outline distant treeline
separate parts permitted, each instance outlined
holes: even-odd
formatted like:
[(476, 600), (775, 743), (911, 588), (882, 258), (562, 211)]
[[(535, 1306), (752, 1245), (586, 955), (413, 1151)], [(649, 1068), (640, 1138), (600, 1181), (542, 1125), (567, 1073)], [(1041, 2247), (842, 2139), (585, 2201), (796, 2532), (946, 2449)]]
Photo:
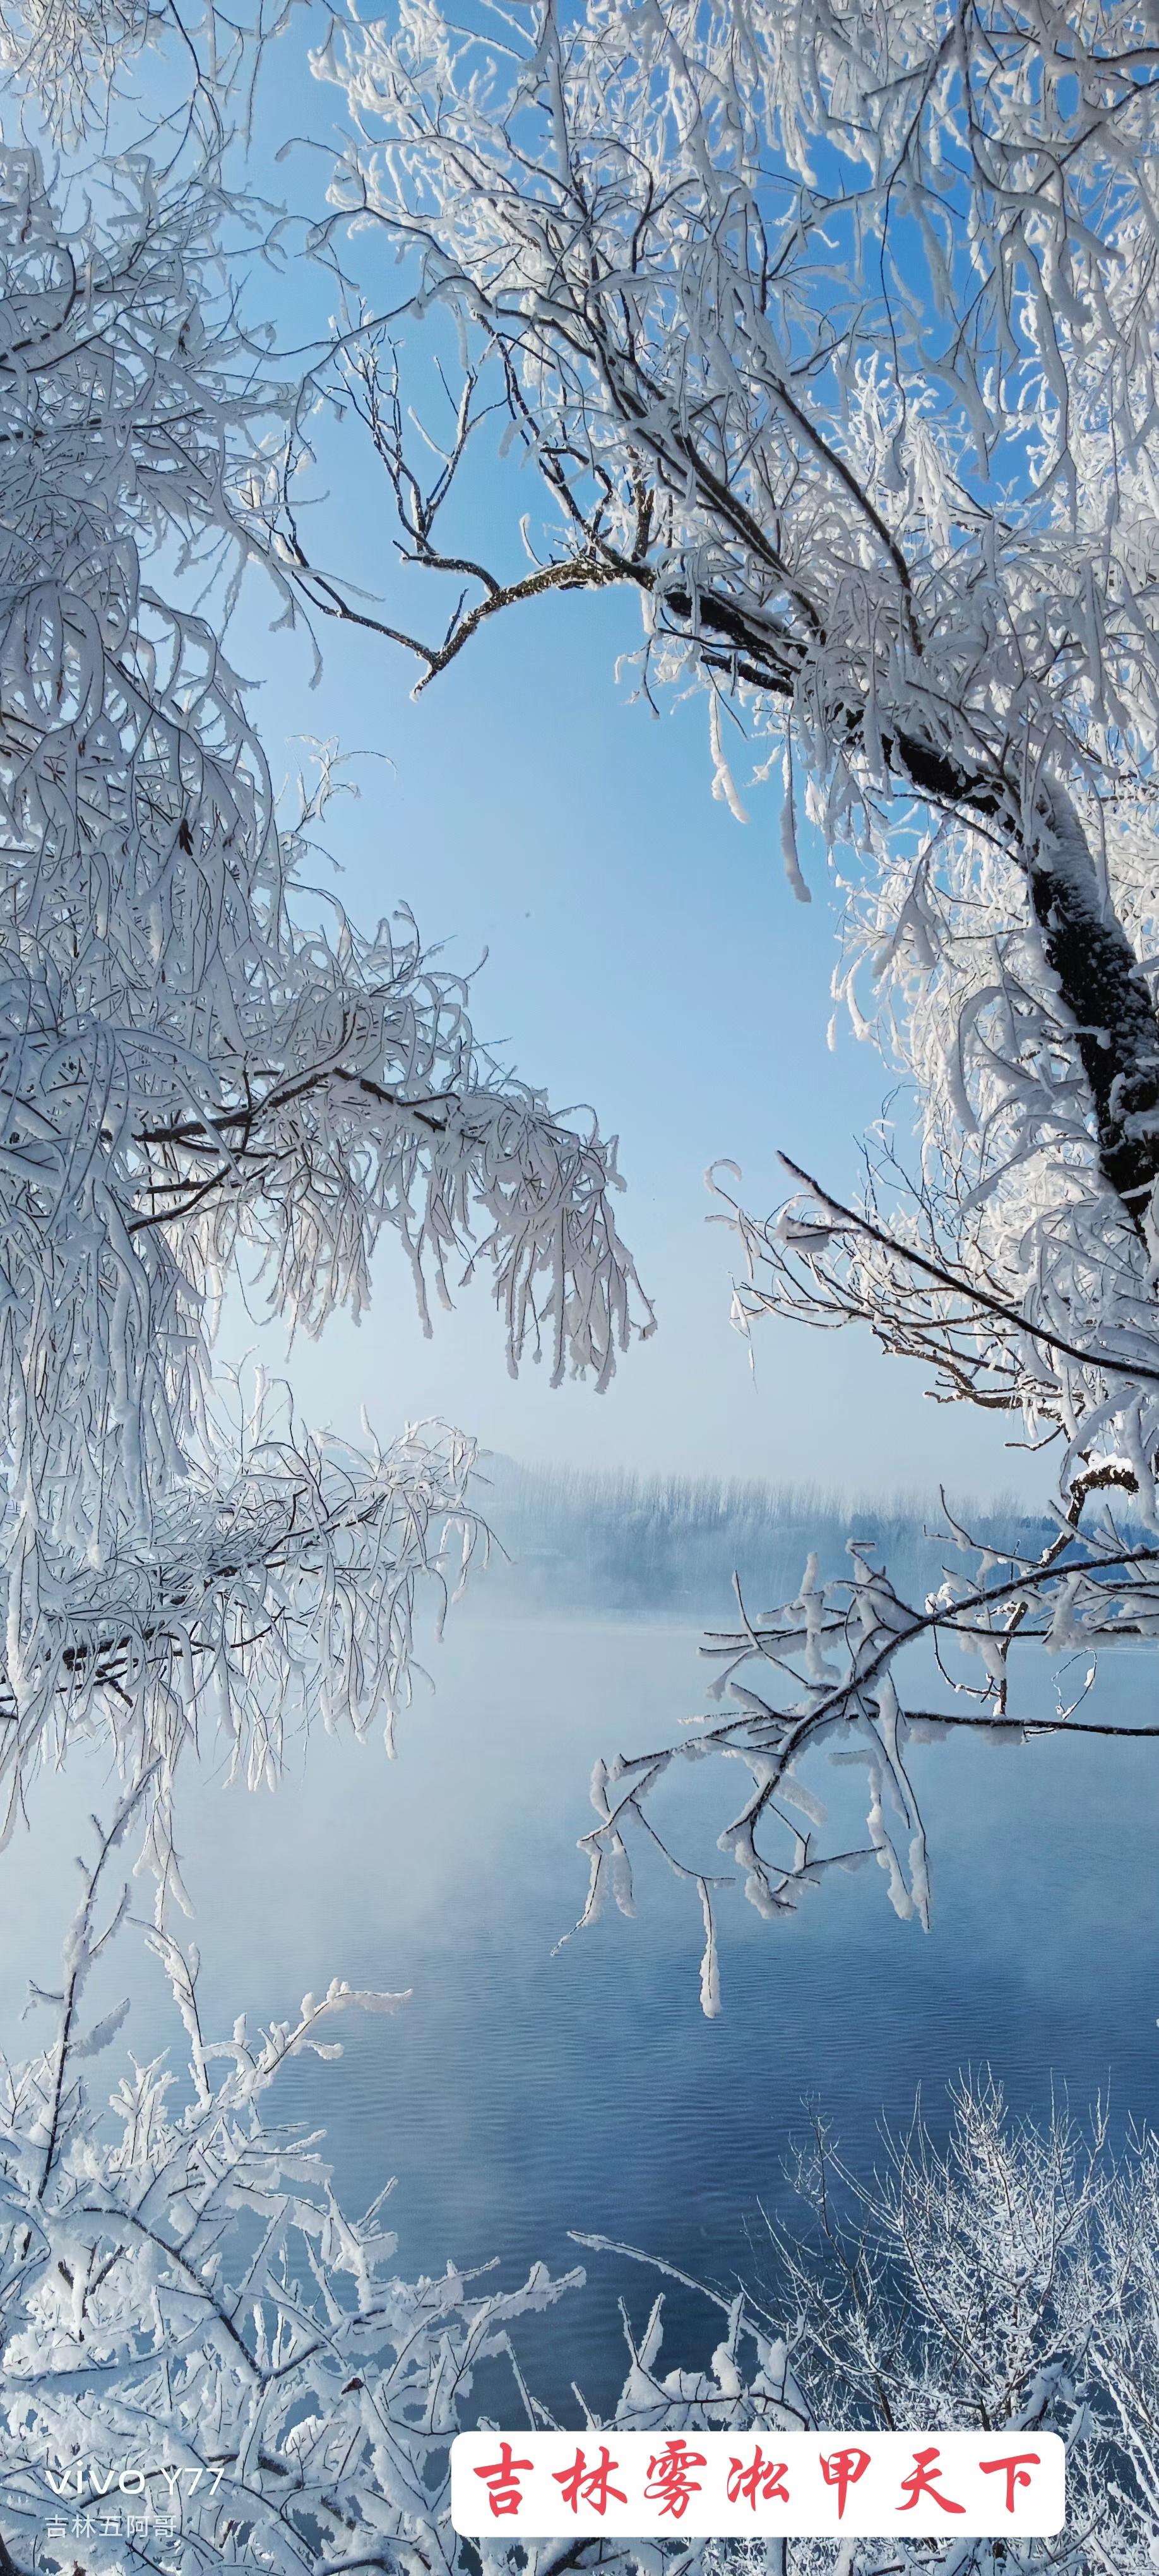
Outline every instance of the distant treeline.
[[(808, 1554), (816, 1549), (823, 1573), (846, 1570), (850, 1539), (876, 1542), (875, 1556), (905, 1586), (936, 1583), (943, 1566), (963, 1565), (940, 1501), (914, 1492), (875, 1502), (845, 1501), (819, 1488), (713, 1478), (533, 1467), (494, 1454), (484, 1461), (475, 1489), (476, 1503), (508, 1557), (497, 1556), (486, 1590), (495, 1602), (619, 1611), (670, 1607), (707, 1613), (728, 1607), (735, 1572), (751, 1613), (791, 1597), (799, 1586)], [(1013, 1545), (1033, 1552), (1048, 1542), (1057, 1525), (1030, 1515), (1014, 1497), (1000, 1496), (983, 1508), (966, 1501), (951, 1508), (972, 1539), (1000, 1551)]]

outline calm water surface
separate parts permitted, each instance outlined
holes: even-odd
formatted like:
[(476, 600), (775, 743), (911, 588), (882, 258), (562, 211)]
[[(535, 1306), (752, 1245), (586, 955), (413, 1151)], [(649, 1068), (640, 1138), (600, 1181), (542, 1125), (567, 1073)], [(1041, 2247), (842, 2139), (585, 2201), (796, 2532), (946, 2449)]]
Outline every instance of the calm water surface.
[[(661, 1743), (704, 1704), (697, 1626), (485, 1618), (468, 1602), (430, 1662), (438, 1684), (401, 1726), (399, 1758), (318, 1736), (275, 1794), (251, 1795), (208, 1766), (183, 1782), (180, 1827), (208, 2025), (284, 2014), (337, 1973), (354, 1983), (415, 1990), (397, 2018), (346, 2022), (341, 2062), (295, 2061), (270, 2101), (285, 2117), (324, 2121), (340, 2196), (361, 2207), (393, 2172), (400, 2267), (412, 2273), (499, 2256), (506, 2281), (539, 2256), (555, 2270), (585, 2259), (589, 2286), (526, 2334), (532, 2384), (573, 2417), (568, 2381), (606, 2404), (622, 2378), (618, 2295), (640, 2322), (658, 2284), (649, 2273), (603, 2255), (578, 2256), (567, 2229), (594, 2230), (659, 2254), (723, 2289), (760, 2268), (761, 2210), (791, 2207), (782, 2167), (808, 2098), (820, 2101), (852, 2159), (873, 2162), (880, 2116), (905, 2117), (920, 2083), (934, 2126), (943, 2118), (943, 2086), (962, 2067), (991, 2064), (1020, 2108), (1047, 2108), (1052, 2082), (1081, 2107), (1109, 2085), (1115, 2118), (1159, 2117), (1158, 1745), (1047, 1742), (1001, 1750), (964, 1739), (916, 1751), (911, 1762), (934, 1852), (934, 1917), (930, 1935), (894, 1918), (877, 1868), (835, 1877), (786, 1921), (766, 1925), (733, 1889), (721, 1903), (724, 2015), (708, 2023), (698, 2004), (699, 1907), (653, 1855), (641, 1861), (636, 1921), (616, 1915), (555, 1950), (583, 1903), (587, 1781), (594, 1756)], [(93, 1762), (38, 1785), (29, 1828), (0, 1859), (0, 2036), (19, 2055), (31, 2041), (15, 2024), (29, 1974), (49, 1985), (87, 1811), (111, 1806), (110, 1785)], [(684, 1855), (720, 1868), (713, 1843), (748, 1778), (738, 1764), (678, 1766), (665, 1808)], [(93, 2003), (133, 1986), (138, 2056), (174, 2038), (161, 1974), (128, 1937)], [(1121, 1653), (1103, 1709), (1134, 1721), (1159, 1715), (1159, 1656)], [(671, 2289), (666, 2362), (705, 2360), (717, 2338), (711, 2308)], [(811, 1775), (845, 1805), (863, 1774)]]

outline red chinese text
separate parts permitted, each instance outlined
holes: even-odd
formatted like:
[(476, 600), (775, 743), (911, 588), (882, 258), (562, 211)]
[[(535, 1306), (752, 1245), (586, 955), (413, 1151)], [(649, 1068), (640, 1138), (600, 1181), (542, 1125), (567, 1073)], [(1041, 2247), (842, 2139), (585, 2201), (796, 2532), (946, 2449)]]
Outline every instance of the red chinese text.
[(609, 2457), (608, 2449), (602, 2445), (598, 2464), (589, 2468), (582, 2449), (577, 2448), (574, 2462), (569, 2470), (553, 2473), (555, 2481), (560, 2484), (566, 2501), (574, 2512), (581, 2501), (603, 2516), (609, 2499), (626, 2502), (626, 2494), (610, 2485), (611, 2474), (620, 2464)]
[(870, 2454), (852, 2445), (821, 2459), (820, 2464), (825, 2484), (838, 2487), (838, 2517), (842, 2519), (849, 2487), (858, 2481), (870, 2464)]
[(938, 2446), (932, 2445), (914, 2455), (915, 2467), (901, 2482), (907, 2501), (896, 2509), (903, 2512), (914, 2508), (921, 2497), (928, 2495), (946, 2513), (960, 2513), (966, 2510), (963, 2506), (940, 2493), (934, 2482), (939, 2473), (937, 2465), (940, 2455)]
[(734, 2504), (742, 2498), (750, 2503), (754, 2511), (759, 2496), (766, 2501), (776, 2498), (789, 2502), (789, 2491), (782, 2482), (786, 2474), (786, 2463), (766, 2460), (758, 2444), (752, 2462), (745, 2466), (740, 2459), (732, 2458), (727, 2483), (728, 2501)]
[(706, 2465), (705, 2456), (691, 2452), (682, 2437), (676, 2436), (670, 2439), (664, 2451), (650, 2461), (648, 2475), (652, 2482), (643, 2489), (647, 2499), (660, 2501), (661, 2513), (668, 2513), (678, 2520), (682, 2518), (691, 2495), (700, 2491), (700, 2482), (687, 2477), (689, 2469)]
[(511, 2445), (503, 2440), (500, 2460), (487, 2466), (476, 2468), (474, 2474), (488, 2484), (490, 2508), (493, 2516), (516, 2514), (522, 2500), (519, 2482), (519, 2473), (532, 2470), (531, 2460), (514, 2460)]
[(984, 2474), (991, 2474), (1001, 2470), (1006, 2472), (1006, 2488), (1005, 2505), (1008, 2512), (1013, 2513), (1015, 2506), (1015, 2488), (1028, 2486), (1031, 2482), (1029, 2472), (1031, 2467), (1040, 2464), (1040, 2455), (1036, 2454), (1012, 2455), (989, 2461), (983, 2461), (978, 2464)]

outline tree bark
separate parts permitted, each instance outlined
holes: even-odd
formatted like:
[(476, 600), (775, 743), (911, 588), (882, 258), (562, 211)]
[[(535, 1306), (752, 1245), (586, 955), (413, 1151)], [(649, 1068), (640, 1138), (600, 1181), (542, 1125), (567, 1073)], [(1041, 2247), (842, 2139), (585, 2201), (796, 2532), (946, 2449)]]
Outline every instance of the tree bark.
[[(1036, 841), (1015, 840), (1014, 854), (1026, 879), (1031, 909), (1069, 1016), (1094, 1108), (1100, 1169), (1140, 1233), (1159, 1172), (1159, 1021), (1129, 937), (1101, 888), (1077, 817), (1066, 798), (1055, 791), (1041, 800)], [(723, 638), (730, 652), (703, 651), (707, 663), (781, 697), (792, 697), (808, 647), (774, 619), (762, 620), (731, 600), (668, 592), (664, 605), (705, 636)], [(883, 736), (883, 750), (899, 788), (971, 812), (1014, 833), (1014, 800), (1002, 777), (975, 771), (917, 735), (899, 730)], [(850, 743), (861, 741), (864, 719), (860, 709), (851, 705), (847, 720)]]
[[(1129, 937), (1100, 886), (1083, 832), (1069, 801), (1056, 794), (1040, 808), (1040, 832), (1031, 849), (1022, 844), (1015, 853), (1026, 877), (1032, 911), (1043, 936), (1044, 953), (1069, 1013), (1095, 1111), (1100, 1168), (1140, 1232), (1159, 1171), (1159, 1020)], [(894, 768), (916, 787), (997, 820), (1009, 802), (995, 784), (966, 776), (953, 762), (900, 735), (888, 748)]]
[(1159, 1029), (1148, 989), (1127, 936), (1109, 905), (1100, 906), (1093, 866), (1084, 846), (1080, 865), (1068, 832), (1052, 865), (1036, 857), (1027, 868), (1031, 902), (1044, 937), (1045, 952), (1076, 1023), (1076, 1041), (1091, 1090), (1097, 1118), (1101, 1169), (1140, 1227), (1159, 1171)]

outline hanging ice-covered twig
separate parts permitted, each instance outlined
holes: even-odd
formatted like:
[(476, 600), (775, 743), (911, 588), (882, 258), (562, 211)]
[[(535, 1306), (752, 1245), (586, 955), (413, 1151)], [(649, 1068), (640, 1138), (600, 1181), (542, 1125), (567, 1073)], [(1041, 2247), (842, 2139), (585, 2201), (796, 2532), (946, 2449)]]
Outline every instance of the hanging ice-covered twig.
[[(582, 1929), (595, 1919), (609, 1885), (624, 1911), (632, 1911), (631, 1838), (639, 1836), (700, 1890), (709, 1921), (709, 1882), (655, 1819), (655, 1792), (674, 1764), (725, 1756), (751, 1772), (752, 1791), (718, 1836), (749, 1901), (771, 1923), (795, 1910), (804, 1890), (875, 1860), (886, 1874), (889, 1900), (900, 1918), (929, 1922), (931, 1863), (909, 1753), (958, 1729), (1008, 1745), (1061, 1734), (1126, 1742), (1159, 1738), (1159, 1724), (1106, 1717), (1086, 1700), (1097, 1651), (1130, 1640), (1159, 1638), (1159, 1538), (1114, 1520), (1105, 1498), (1116, 1479), (1093, 1477), (1053, 1542), (1037, 1554), (994, 1552), (954, 1525), (948, 1539), (959, 1560), (936, 1590), (916, 1601), (897, 1588), (869, 1542), (850, 1542), (851, 1573), (824, 1580), (810, 1557), (799, 1593), (783, 1606), (750, 1615), (738, 1584), (739, 1626), (709, 1637), (701, 1651), (721, 1668), (712, 1691), (729, 1705), (662, 1746), (596, 1766), (591, 1795), (600, 1822), (580, 1840), (592, 1872)], [(826, 1817), (810, 1758), (819, 1752), (867, 1772), (865, 1840), (817, 1842)], [(1077, 1658), (1085, 1679), (1054, 1716), (1042, 1715), (1024, 1653), (1033, 1644), (1057, 1657)], [(701, 1984), (704, 2010), (721, 2009), (715, 1926), (711, 1922)], [(906, 1659), (923, 1647), (936, 1658), (937, 1688), (911, 1682)]]

